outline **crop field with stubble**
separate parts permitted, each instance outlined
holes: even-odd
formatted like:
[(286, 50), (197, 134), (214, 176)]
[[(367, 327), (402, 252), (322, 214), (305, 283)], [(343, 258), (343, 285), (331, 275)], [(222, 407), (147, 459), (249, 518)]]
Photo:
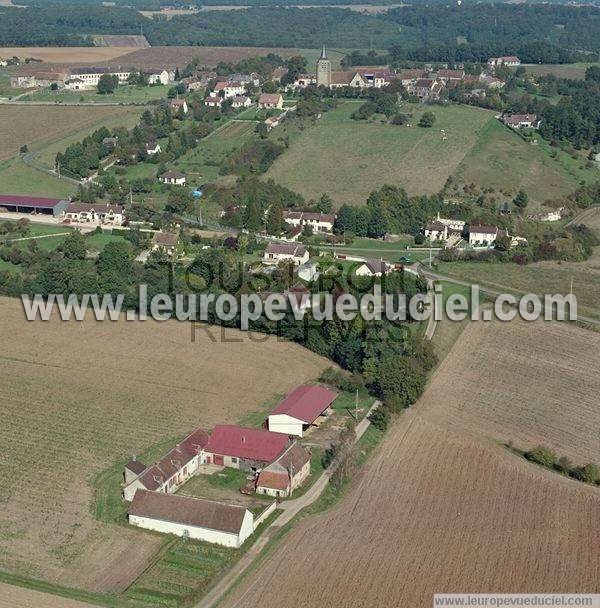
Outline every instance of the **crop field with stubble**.
[(435, 374), (422, 399), (393, 424), (357, 482), (331, 510), (305, 519), (284, 537), (276, 550), (237, 587), (223, 604), (228, 608), (292, 608), (301, 604), (306, 608), (393, 606), (431, 608), (433, 593), (600, 592), (597, 538), (591, 531), (600, 517), (600, 490), (538, 467), (505, 448), (500, 442), (512, 439), (518, 447), (529, 448), (541, 441), (578, 462), (600, 460), (598, 395), (600, 387), (596, 371), (600, 362), (600, 335), (572, 326), (552, 324), (478, 324), (469, 325)]
[(0, 140), (2, 144), (0, 151), (0, 160), (8, 158), (18, 153), (21, 146), (26, 145), (31, 149), (42, 144), (60, 139), (91, 125), (96, 125), (100, 126), (106, 121), (110, 122), (113, 118), (132, 114), (127, 107), (99, 107), (92, 110), (85, 107), (34, 107), (2, 105), (0, 109)]
[(121, 322), (26, 322), (18, 300), (0, 299), (0, 324), (4, 344), (11, 347), (0, 356), (0, 399), (4, 411), (0, 437), (0, 577), (3, 572), (102, 593), (122, 593), (147, 566), (164, 542), (163, 537), (95, 519), (96, 508), (92, 486), (94, 476), (135, 455), (160, 454), (197, 425), (209, 429), (219, 422), (232, 423), (263, 409), (265, 404), (303, 382), (316, 378), (328, 362), (299, 347), (273, 338), (251, 341), (246, 334), (228, 330), (223, 340), (219, 329), (198, 329), (193, 343), (189, 323)]

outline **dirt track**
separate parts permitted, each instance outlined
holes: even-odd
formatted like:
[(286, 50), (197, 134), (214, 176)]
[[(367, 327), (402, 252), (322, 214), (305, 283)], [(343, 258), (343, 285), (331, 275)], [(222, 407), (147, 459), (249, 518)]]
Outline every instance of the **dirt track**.
[[(335, 509), (305, 520), (290, 532), (266, 561), (242, 583), (222, 605), (228, 608), (365, 608), (394, 606), (430, 608), (434, 592), (600, 592), (600, 548), (594, 530), (600, 514), (600, 491), (532, 465), (492, 441), (495, 432), (508, 431), (527, 441), (546, 434), (576, 454), (593, 454), (592, 441), (600, 418), (594, 377), (599, 366), (590, 364), (590, 352), (600, 352), (600, 335), (572, 328), (543, 325), (533, 338), (523, 326), (497, 325), (488, 330), (481, 324), (470, 326), (443, 364), (420, 402), (394, 425), (356, 485)], [(563, 407), (575, 387), (578, 399), (595, 399), (596, 408), (581, 414), (576, 406)], [(571, 427), (582, 433), (581, 421), (586, 418), (589, 425), (581, 446), (573, 437)], [(513, 405), (516, 399), (536, 405), (528, 416)], [(488, 408), (476, 406), (486, 389), (495, 395)], [(560, 427), (554, 425), (556, 403), (562, 404)], [(537, 358), (538, 369), (524, 368), (525, 361)], [(505, 356), (500, 353), (509, 342), (513, 346)]]

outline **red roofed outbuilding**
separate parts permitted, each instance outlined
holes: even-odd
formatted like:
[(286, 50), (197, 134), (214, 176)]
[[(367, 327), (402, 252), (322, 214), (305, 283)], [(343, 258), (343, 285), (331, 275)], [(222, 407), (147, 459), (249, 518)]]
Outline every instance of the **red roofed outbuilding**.
[(312, 426), (316, 426), (319, 418), (326, 415), (331, 405), (338, 395), (336, 392), (318, 385), (304, 385), (297, 388), (293, 391), (273, 409), (268, 418), (268, 427), (270, 431), (302, 437), (305, 431)]
[(290, 438), (286, 434), (271, 432), (264, 429), (257, 429), (228, 425), (217, 425), (211, 434), (204, 451), (204, 463), (249, 470), (260, 470), (277, 459), (291, 443)]

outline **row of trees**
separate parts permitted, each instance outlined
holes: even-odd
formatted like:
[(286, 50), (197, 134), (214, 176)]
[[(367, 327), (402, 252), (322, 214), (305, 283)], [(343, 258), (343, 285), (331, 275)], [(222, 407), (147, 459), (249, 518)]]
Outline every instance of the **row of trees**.
[(546, 468), (551, 469), (578, 480), (587, 483), (594, 485), (600, 485), (600, 469), (597, 464), (591, 463), (581, 466), (577, 466), (573, 465), (567, 456), (558, 457), (554, 451), (547, 447), (540, 445), (524, 453), (525, 458)]

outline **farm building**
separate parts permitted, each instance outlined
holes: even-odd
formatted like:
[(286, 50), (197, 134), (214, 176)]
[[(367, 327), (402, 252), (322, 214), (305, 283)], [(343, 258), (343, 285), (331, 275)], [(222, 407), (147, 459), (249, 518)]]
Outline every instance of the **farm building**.
[(318, 426), (318, 420), (327, 415), (329, 408), (339, 394), (324, 387), (316, 385), (304, 385), (296, 388), (272, 410), (268, 417), (267, 425), (270, 431), (301, 437), (311, 426)]
[(492, 57), (488, 59), (487, 63), (488, 67), (494, 69), (497, 67), (518, 67), (521, 63), (520, 59), (516, 56), (503, 56), (501, 57)]
[(38, 197), (15, 195), (0, 195), (0, 211), (19, 213), (28, 213), (53, 215), (58, 218), (64, 213), (69, 204), (68, 200)]
[(222, 81), (216, 83), (213, 89), (212, 94), (215, 96), (222, 96), (220, 95), (222, 92), (224, 99), (233, 98), (239, 96), (244, 95), (246, 91), (245, 85), (238, 82), (230, 82)]
[(387, 270), (388, 266), (386, 262), (382, 260), (366, 260), (363, 264), (358, 267), (355, 271), (356, 276), (367, 276), (372, 277), (374, 276), (379, 277), (383, 275)]
[(304, 245), (276, 243), (269, 243), (265, 251), (263, 258), (263, 262), (266, 264), (277, 264), (283, 261), (290, 261), (298, 265), (304, 264), (309, 260), (310, 255)]
[(91, 223), (96, 225), (107, 224), (115, 225), (119, 226), (123, 224), (124, 216), (122, 205), (106, 204), (69, 203), (64, 215), (67, 220), (80, 223)]
[(186, 177), (183, 173), (175, 171), (169, 171), (159, 176), (159, 181), (166, 184), (175, 185), (184, 185), (186, 182)]
[(295, 442), (274, 462), (263, 469), (259, 474), (256, 485), (256, 492), (278, 498), (290, 496), (296, 488), (302, 484), (310, 473), (310, 455), (304, 447)]
[(125, 484), (129, 484), (131, 482), (145, 471), (147, 467), (140, 461), (135, 456), (125, 465), (123, 474)]
[(196, 472), (200, 463), (201, 453), (208, 441), (208, 434), (201, 429), (197, 429), (168, 452), (161, 460), (150, 466), (145, 468), (136, 476), (132, 478), (132, 474), (139, 470), (141, 466), (132, 464), (139, 461), (131, 461), (125, 466), (124, 477), (127, 484), (123, 490), (124, 500), (131, 501), (139, 490), (148, 490), (156, 492), (172, 493)]
[(274, 433), (264, 429), (257, 429), (240, 427), (233, 425), (217, 425), (212, 432), (204, 450), (203, 463), (220, 466), (224, 466), (246, 470), (260, 470), (277, 459), (290, 443), (290, 439), (286, 434)]
[(277, 109), (282, 109), (283, 105), (283, 98), (281, 94), (277, 93), (264, 93), (259, 96), (258, 103), (258, 108)]
[(70, 79), (72, 80), (76, 79), (84, 83), (81, 88), (89, 88), (96, 87), (98, 84), (102, 75), (107, 74), (117, 76), (119, 84), (126, 84), (129, 77), (132, 72), (136, 72), (135, 68), (130, 67), (124, 68), (96, 67), (79, 67), (70, 69)]
[(140, 490), (136, 494), (128, 512), (129, 523), (146, 529), (204, 541), (238, 549), (253, 532), (254, 526), (254, 518), (251, 512), (245, 507), (196, 498), (166, 494), (144, 490)]

